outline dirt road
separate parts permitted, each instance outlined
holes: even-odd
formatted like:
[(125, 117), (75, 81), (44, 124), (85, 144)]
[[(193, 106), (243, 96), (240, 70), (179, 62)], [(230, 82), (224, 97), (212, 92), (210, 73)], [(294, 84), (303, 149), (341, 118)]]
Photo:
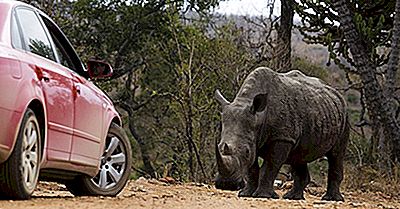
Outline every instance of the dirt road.
[[(171, 209), (185, 209), (189, 208), (198, 209), (227, 209), (268, 208), (400, 208), (400, 199), (395, 199), (386, 197), (382, 194), (373, 194), (344, 192), (346, 202), (342, 203), (321, 201), (320, 199), (325, 188), (315, 187), (309, 188), (305, 196), (306, 200), (301, 201), (273, 200), (246, 198), (238, 198), (236, 192), (232, 192), (217, 190), (212, 186), (201, 184), (176, 184), (172, 185), (153, 180), (139, 179), (140, 180), (130, 182), (121, 194), (117, 197), (112, 198), (108, 197), (74, 197), (62, 186), (51, 183), (42, 183), (34, 194), (33, 199), (26, 201), (14, 201), (4, 200), (0, 201), (0, 209), (60, 209), (68, 208), (75, 209), (82, 208), (99, 209), (103, 208), (112, 209), (123, 209), (127, 208), (134, 209), (150, 208)], [(276, 191), (281, 195), (285, 192), (284, 189)]]

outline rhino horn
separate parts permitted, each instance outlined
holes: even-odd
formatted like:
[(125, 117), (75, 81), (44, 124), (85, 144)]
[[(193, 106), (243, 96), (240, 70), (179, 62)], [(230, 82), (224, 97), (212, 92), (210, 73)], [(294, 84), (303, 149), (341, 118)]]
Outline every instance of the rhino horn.
[(217, 91), (216, 89), (215, 93), (215, 97), (218, 102), (223, 106), (229, 105), (231, 103), (226, 99), (225, 98), (218, 89)]
[(217, 161), (218, 171), (222, 176), (227, 176), (231, 173), (229, 167), (230, 164), (229, 161), (232, 160), (225, 156), (222, 156), (218, 147), (218, 143), (216, 139), (215, 148), (216, 157)]

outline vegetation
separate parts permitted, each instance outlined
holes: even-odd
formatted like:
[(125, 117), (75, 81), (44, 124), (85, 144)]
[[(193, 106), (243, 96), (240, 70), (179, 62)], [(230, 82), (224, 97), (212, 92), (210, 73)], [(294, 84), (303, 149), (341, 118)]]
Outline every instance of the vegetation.
[[(131, 1), (116, 0), (110, 1), (84, 0), (71, 1), (65, 0), (57, 1), (25, 0), (29, 3), (41, 8), (60, 25), (84, 59), (93, 58), (105, 60), (114, 65), (115, 75), (110, 79), (96, 83), (112, 97), (124, 117), (126, 128), (131, 135), (135, 153), (135, 175), (140, 176), (160, 177), (171, 176), (180, 181), (212, 181), (215, 173), (214, 144), (220, 134), (220, 110), (214, 99), (214, 91), (219, 88), (231, 101), (247, 73), (259, 66), (269, 66), (280, 71), (298, 69), (309, 75), (318, 77), (342, 90), (348, 99), (352, 128), (352, 136), (348, 151), (347, 161), (351, 175), (357, 171), (374, 177), (382, 173), (398, 182), (400, 177), (398, 170), (400, 144), (399, 112), (397, 76), (399, 42), (400, 4), (385, 0), (373, 1), (309, 1), (305, 0), (285, 1), (282, 10), (285, 15), (279, 19), (271, 15), (264, 17), (217, 17), (211, 13), (211, 9), (218, 4), (218, 0), (178, 1), (137, 0)], [(294, 30), (299, 30), (307, 44), (319, 44), (325, 46), (329, 53), (327, 57), (329, 68), (312, 64), (313, 57), (294, 55)], [(294, 10), (303, 19), (292, 30)], [(319, 173), (319, 167), (324, 166), (317, 163), (312, 165), (310, 170)], [(349, 187), (363, 185), (350, 182)], [(268, 0), (272, 9), (274, 1)], [(319, 46), (318, 52), (325, 49)]]
[(348, 83), (350, 88), (358, 90), (361, 95), (362, 113), (359, 120), (359, 126), (369, 125), (372, 130), (370, 141), (369, 159), (373, 162), (379, 162), (383, 170), (390, 170), (393, 165), (400, 163), (400, 127), (398, 121), (398, 111), (399, 105), (396, 87), (399, 49), (399, 9), (395, 1), (387, 1), (383, 0), (371, 2), (363, 1), (301, 1), (296, 8), (302, 19), (302, 24), (299, 28), (308, 43), (316, 43), (328, 46), (330, 57), (336, 65), (345, 70)]

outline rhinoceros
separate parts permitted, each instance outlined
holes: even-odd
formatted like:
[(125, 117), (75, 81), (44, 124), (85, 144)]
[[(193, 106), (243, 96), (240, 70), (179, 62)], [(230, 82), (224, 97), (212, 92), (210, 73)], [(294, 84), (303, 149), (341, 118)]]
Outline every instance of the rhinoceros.
[[(327, 191), (322, 200), (339, 201), (344, 201), (339, 188), (343, 178), (343, 160), (349, 137), (349, 123), (346, 110), (346, 103), (340, 93), (317, 78), (307, 76), (296, 70), (285, 73), (278, 73), (268, 68), (260, 67), (249, 74), (242, 85), (233, 102), (228, 102), (217, 89), (215, 94), (216, 100), (222, 105), (222, 124), (221, 139), (218, 145), (216, 141), (216, 155), (218, 174), (215, 183), (217, 189), (239, 190), (239, 196), (246, 197), (279, 198), (273, 187), (274, 180), (283, 164), (290, 164), (295, 185), (282, 198), (289, 199), (304, 199), (303, 191), (310, 181), (310, 177), (307, 164), (326, 155), (329, 164), (328, 173)], [(258, 157), (264, 159), (261, 168), (258, 163)]]

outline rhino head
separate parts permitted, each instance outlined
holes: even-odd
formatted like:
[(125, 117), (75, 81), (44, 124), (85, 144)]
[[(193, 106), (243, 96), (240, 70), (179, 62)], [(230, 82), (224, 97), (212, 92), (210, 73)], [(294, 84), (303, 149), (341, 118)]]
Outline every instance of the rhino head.
[(216, 188), (228, 190), (238, 190), (245, 186), (247, 173), (250, 167), (256, 161), (256, 132), (260, 122), (256, 121), (261, 119), (257, 116), (257, 112), (262, 112), (266, 106), (266, 94), (259, 94), (253, 98), (249, 98), (231, 103), (224, 98), (221, 93), (217, 90), (215, 94), (216, 100), (222, 105), (222, 124), (221, 139), (219, 145), (216, 141), (215, 148), (218, 171), (217, 177), (215, 181)]

